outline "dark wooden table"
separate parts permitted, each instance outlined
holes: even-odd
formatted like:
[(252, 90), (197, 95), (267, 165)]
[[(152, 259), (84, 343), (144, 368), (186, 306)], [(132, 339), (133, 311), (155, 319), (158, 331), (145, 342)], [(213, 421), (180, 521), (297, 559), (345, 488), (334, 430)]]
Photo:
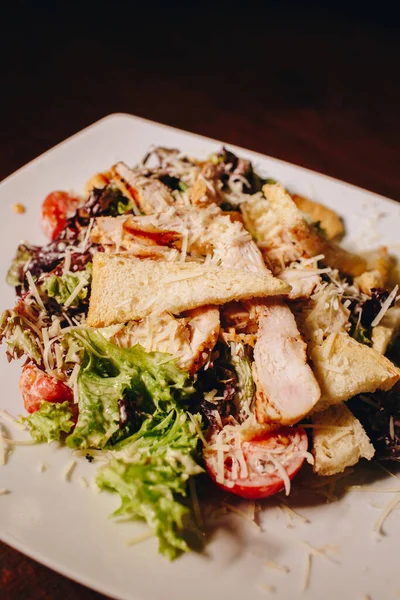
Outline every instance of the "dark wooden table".
[[(136, 8), (134, 2), (124, 9), (110, 3), (59, 9), (51, 2), (33, 3), (16, 2), (2, 18), (2, 67), (0, 165), (0, 177), (6, 176), (41, 153), (87, 125), (112, 112), (128, 112), (256, 150), (333, 176), (369, 189), (400, 201), (399, 139), (400, 135), (400, 90), (398, 72), (400, 45), (395, 19), (381, 4), (379, 13), (328, 7), (323, 13), (309, 3), (300, 3), (302, 8), (247, 2), (239, 9), (228, 3), (226, 9), (213, 5), (169, 2), (157, 9)], [(0, 545), (0, 596), (5, 599), (101, 599), (100, 595), (57, 574), (4, 545)]]

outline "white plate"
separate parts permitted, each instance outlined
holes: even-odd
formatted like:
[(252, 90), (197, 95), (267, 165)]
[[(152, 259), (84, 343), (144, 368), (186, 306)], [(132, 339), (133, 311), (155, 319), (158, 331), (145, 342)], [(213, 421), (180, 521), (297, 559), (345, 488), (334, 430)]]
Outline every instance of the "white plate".
[[(0, 470), (0, 487), (10, 490), (9, 494), (0, 496), (0, 534), (5, 542), (52, 568), (93, 588), (116, 598), (142, 600), (185, 600), (263, 598), (271, 585), (275, 588), (274, 597), (281, 599), (302, 597), (312, 600), (330, 600), (342, 596), (356, 600), (370, 594), (372, 600), (398, 597), (400, 586), (398, 559), (400, 524), (398, 513), (392, 513), (385, 524), (387, 536), (378, 539), (372, 535), (372, 524), (379, 514), (378, 506), (384, 506), (394, 494), (349, 493), (336, 503), (307, 503), (297, 508), (311, 523), (293, 520), (294, 527), (288, 527), (286, 515), (281, 513), (274, 502), (267, 504), (260, 518), (265, 531), (261, 533), (239, 517), (233, 516), (216, 529), (204, 555), (189, 554), (171, 563), (158, 556), (155, 538), (128, 548), (125, 542), (144, 529), (138, 524), (117, 524), (107, 516), (118, 504), (117, 498), (83, 487), (80, 477), (93, 478), (96, 466), (82, 459), (68, 484), (61, 474), (70, 459), (69, 449), (43, 445), (36, 447), (18, 447), (9, 458), (8, 464)], [(0, 188), (0, 281), (4, 279), (18, 242), (23, 239), (36, 243), (45, 242), (39, 227), (39, 212), (42, 199), (51, 191), (58, 189), (82, 190), (83, 184), (93, 173), (106, 169), (119, 159), (134, 165), (152, 144), (176, 147), (201, 158), (221, 146), (218, 142), (130, 116), (118, 114), (109, 116), (46, 153), (4, 181)], [(336, 209), (344, 216), (351, 238), (361, 237), (366, 247), (378, 244), (376, 234), (382, 234), (387, 244), (397, 244), (400, 221), (400, 206), (382, 197), (296, 166), (242, 149), (232, 147), (255, 164), (264, 174), (280, 180), (293, 191), (307, 195)], [(20, 367), (17, 363), (7, 364), (3, 349), (0, 353), (1, 406), (16, 415), (23, 410), (18, 387)], [(337, 555), (333, 562), (318, 556), (314, 556), (309, 588), (305, 594), (301, 592), (307, 553), (303, 539), (316, 546), (337, 545)], [(13, 290), (1, 283), (0, 309), (14, 304)], [(290, 567), (288, 575), (269, 569), (264, 564), (268, 559)], [(400, 482), (383, 475), (378, 487), (400, 489)], [(17, 202), (25, 204), (28, 211), (23, 215), (14, 214), (11, 206)], [(18, 437), (22, 434), (7, 427), (8, 433)], [(48, 467), (44, 473), (38, 469), (43, 461)]]

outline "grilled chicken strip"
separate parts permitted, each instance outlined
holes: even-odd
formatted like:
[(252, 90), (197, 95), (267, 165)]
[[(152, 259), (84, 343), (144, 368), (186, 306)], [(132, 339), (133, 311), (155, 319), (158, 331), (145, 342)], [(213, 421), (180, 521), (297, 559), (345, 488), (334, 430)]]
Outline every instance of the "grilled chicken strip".
[(166, 312), (159, 314), (153, 314), (139, 321), (129, 323), (114, 334), (111, 341), (122, 347), (131, 347), (138, 343), (142, 345), (146, 351), (154, 351), (170, 353), (176, 358), (176, 364), (181, 368), (193, 374), (199, 370), (207, 361), (217, 341), (220, 327), (219, 309), (213, 306), (205, 306), (185, 312), (181, 318), (177, 318)]
[(253, 376), (256, 386), (256, 415), (258, 423), (277, 423), (290, 425), (295, 423), (308, 414), (319, 399), (321, 394), (319, 386), (307, 361), (306, 345), (302, 339), (292, 313), (282, 300), (276, 299), (270, 299), (253, 307), (253, 313), (258, 321), (258, 330), (257, 339), (254, 350)]
[(114, 183), (118, 186), (123, 194), (132, 200), (137, 209), (136, 213), (150, 214), (167, 210), (169, 206), (174, 205), (174, 199), (167, 186), (158, 180), (145, 177), (137, 174), (133, 171), (122, 161), (112, 167), (111, 171)]
[(152, 218), (145, 216), (136, 217), (128, 216), (122, 216), (118, 217), (98, 217), (91, 233), (91, 240), (95, 243), (101, 244), (113, 252), (119, 252), (123, 251), (140, 258), (149, 258), (161, 260), (175, 260), (178, 254), (177, 248), (181, 246), (181, 233), (171, 230), (157, 228), (152, 222)]

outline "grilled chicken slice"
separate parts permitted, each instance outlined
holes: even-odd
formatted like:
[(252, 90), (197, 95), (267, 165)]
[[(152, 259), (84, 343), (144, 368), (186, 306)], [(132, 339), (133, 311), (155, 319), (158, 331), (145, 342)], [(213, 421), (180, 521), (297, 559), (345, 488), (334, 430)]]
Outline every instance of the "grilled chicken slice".
[(176, 259), (178, 253), (176, 249), (180, 246), (181, 234), (175, 231), (164, 229), (160, 229), (152, 223), (151, 217), (142, 217), (123, 216), (119, 217), (98, 217), (95, 225), (91, 233), (91, 240), (95, 243), (105, 245), (110, 252), (118, 252), (123, 251), (140, 258), (150, 258), (164, 260), (172, 260)]
[(123, 194), (131, 199), (137, 208), (137, 213), (150, 214), (167, 210), (169, 206), (173, 206), (175, 201), (168, 188), (163, 183), (158, 180), (145, 177), (137, 174), (133, 171), (122, 161), (113, 166), (111, 170), (113, 181), (119, 188)]
[(291, 285), (292, 288), (287, 297), (291, 300), (309, 298), (314, 291), (317, 285), (322, 281), (318, 274), (315, 274), (315, 270), (311, 267), (302, 269), (294, 268), (289, 266), (278, 273), (279, 280), (280, 279)]
[(142, 345), (146, 351), (154, 351), (170, 353), (176, 360), (176, 365), (192, 374), (198, 371), (208, 360), (218, 338), (220, 327), (219, 309), (210, 305), (185, 312), (181, 318), (177, 318), (166, 312), (159, 314), (153, 314), (139, 321), (129, 323), (114, 334), (112, 341), (121, 347), (131, 347), (138, 343)]
[(315, 229), (309, 226), (289, 194), (281, 184), (267, 184), (263, 186), (263, 192), (279, 221), (283, 226), (286, 236), (298, 253), (298, 258), (303, 257), (311, 257), (323, 254), (327, 264), (345, 274), (353, 276), (358, 276), (366, 270), (367, 262), (364, 258), (349, 252), (339, 246), (327, 241), (317, 233)]
[(290, 425), (295, 423), (308, 414), (319, 399), (321, 394), (319, 386), (307, 361), (306, 345), (302, 339), (296, 324), (293, 314), (282, 300), (272, 299), (253, 306), (253, 311), (258, 321), (258, 335), (254, 350), (253, 376), (256, 386), (256, 415), (258, 423), (277, 423)]

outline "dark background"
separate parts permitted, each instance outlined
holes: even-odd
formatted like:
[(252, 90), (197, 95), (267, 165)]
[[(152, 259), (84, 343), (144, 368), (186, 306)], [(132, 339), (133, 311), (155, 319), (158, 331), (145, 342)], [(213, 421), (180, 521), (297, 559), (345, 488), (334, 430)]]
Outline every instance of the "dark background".
[[(400, 95), (399, 74), (400, 54), (399, 21), (392, 2), (374, 2), (370, 7), (367, 2), (188, 2), (65, 2), (13, 2), (1, 7), (0, 140), (0, 178), (4, 177), (44, 151), (89, 124), (112, 112), (127, 112), (220, 139), (311, 168), (400, 200), (399, 138), (400, 132)], [(0, 595), (6, 599), (92, 599), (101, 597), (51, 571), (0, 544)]]

